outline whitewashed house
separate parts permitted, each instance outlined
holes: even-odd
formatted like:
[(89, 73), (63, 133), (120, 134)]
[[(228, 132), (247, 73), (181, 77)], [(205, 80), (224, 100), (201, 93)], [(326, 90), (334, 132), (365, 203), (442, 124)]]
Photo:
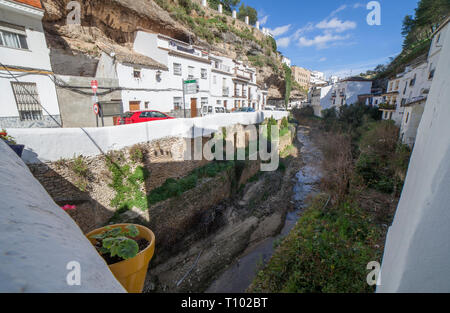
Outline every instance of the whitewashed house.
[(258, 86), (256, 82), (256, 69), (250, 67), (246, 65), (240, 61), (234, 61), (235, 65), (233, 77), (234, 89), (234, 105), (233, 109), (244, 107), (251, 107), (256, 110), (260, 110), (260, 104), (258, 102)]
[(1, 0), (0, 5), (0, 78), (1, 101), (0, 110), (0, 128), (54, 127), (58, 127), (61, 120), (55, 86), (51, 78), (53, 74), (48, 49), (42, 24), (42, 20), (44, 13), (40, 1), (26, 0), (17, 1), (7, 0)]
[(97, 44), (102, 53), (97, 67), (96, 78), (117, 78), (121, 89), (122, 98), (123, 112), (145, 110), (154, 110), (169, 113), (171, 106), (160, 100), (161, 96), (166, 90), (165, 84), (168, 80), (169, 75), (168, 68), (164, 65), (148, 57), (131, 50), (118, 45), (108, 45), (100, 43)]
[(326, 109), (330, 109), (333, 105), (332, 104), (332, 91), (333, 87), (334, 86), (330, 85), (329, 86), (317, 87), (312, 87), (311, 91), (310, 92), (310, 101), (311, 105), (314, 110), (314, 112), (315, 116), (322, 117), (322, 111)]
[[(134, 51), (149, 57), (168, 68), (168, 73), (162, 73), (161, 82), (163, 88), (157, 95), (153, 102), (155, 107), (161, 107), (163, 112), (169, 112), (178, 117), (182, 117), (186, 112), (186, 117), (197, 117), (202, 106), (210, 104), (211, 99), (209, 90), (211, 85), (211, 61), (207, 52), (198, 47), (193, 46), (185, 42), (174, 39), (164, 35), (139, 31), (137, 31), (134, 47)], [(199, 92), (195, 94), (189, 94), (185, 96), (184, 105), (183, 104), (183, 80), (191, 80), (196, 78), (199, 82)]]
[(366, 94), (371, 93), (372, 85), (372, 81), (359, 77), (351, 77), (340, 81), (333, 86), (332, 97), (332, 106), (338, 108), (344, 105), (351, 105), (355, 104), (359, 102), (359, 96)]
[(220, 56), (210, 55), (210, 59), (212, 63), (211, 66), (210, 92), (211, 98), (211, 104), (222, 106), (231, 112), (234, 106), (234, 97), (233, 99), (234, 91), (234, 81), (233, 83), (234, 68), (235, 64), (232, 59), (225, 57)]

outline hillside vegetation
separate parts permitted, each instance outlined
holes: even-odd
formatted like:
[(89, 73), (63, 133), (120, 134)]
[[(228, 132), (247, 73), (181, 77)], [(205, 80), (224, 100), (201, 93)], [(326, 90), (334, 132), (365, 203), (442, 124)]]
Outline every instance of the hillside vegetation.
[(355, 105), (342, 107), (339, 116), (330, 113), (322, 120), (313, 117), (313, 113), (306, 110), (295, 110), (294, 114), (301, 124), (310, 126), (312, 136), (320, 147), (323, 155), (322, 166), (323, 176), (320, 187), (322, 193), (314, 197), (291, 232), (277, 248), (271, 260), (258, 274), (248, 291), (253, 292), (288, 292), (296, 293), (325, 292), (374, 292), (374, 287), (367, 284), (368, 263), (374, 261), (381, 262), (387, 230), (391, 223), (403, 184), (410, 156), (410, 150), (397, 142), (399, 129), (390, 121), (381, 121), (377, 112), (370, 107)]
[(380, 64), (372, 71), (368, 71), (365, 75), (381, 79), (390, 77), (404, 70), (405, 66), (417, 59), (421, 58), (425, 59), (430, 47), (432, 35), (439, 26), (450, 14), (450, 0), (420, 0), (416, 9), (414, 16), (410, 15), (405, 16), (403, 21), (402, 34), (404, 39), (402, 52), (387, 65)]

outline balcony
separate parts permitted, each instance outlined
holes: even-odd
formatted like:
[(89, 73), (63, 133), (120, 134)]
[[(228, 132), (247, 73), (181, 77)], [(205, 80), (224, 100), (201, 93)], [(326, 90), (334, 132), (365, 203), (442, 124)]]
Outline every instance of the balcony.
[(227, 66), (219, 62), (214, 62), (214, 67), (213, 69), (224, 72), (229, 73), (231, 73), (231, 67), (229, 66)]
[(331, 97), (335, 98), (337, 95), (336, 91), (335, 93), (334, 91), (331, 95)]
[(252, 77), (251, 74), (243, 70), (239, 69), (236, 68), (235, 71), (235, 76), (239, 78), (242, 78), (247, 80), (251, 80)]
[(382, 110), (391, 111), (395, 111), (396, 109), (396, 105), (394, 105), (387, 103), (383, 103), (379, 104), (379, 109)]

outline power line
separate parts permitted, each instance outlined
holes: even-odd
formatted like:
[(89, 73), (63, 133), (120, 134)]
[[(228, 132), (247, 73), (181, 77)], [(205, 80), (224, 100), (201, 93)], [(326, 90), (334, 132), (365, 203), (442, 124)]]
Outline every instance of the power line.
[[(45, 108), (40, 102), (40, 101), (36, 99), (34, 95), (24, 86), (22, 86), (23, 88), (28, 94), (48, 115), (58, 126), (62, 128), (62, 124), (59, 123)], [(17, 83), (21, 83), (14, 74), (12, 74), (6, 66), (0, 61), (0, 64), (9, 74)]]

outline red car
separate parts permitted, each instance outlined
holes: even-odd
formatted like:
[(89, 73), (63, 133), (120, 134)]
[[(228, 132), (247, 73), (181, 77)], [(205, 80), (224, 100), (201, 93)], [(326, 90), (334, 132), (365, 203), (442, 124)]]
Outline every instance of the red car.
[(166, 120), (175, 118), (168, 116), (168, 115), (161, 112), (152, 110), (153, 111), (144, 111), (128, 112), (123, 115), (119, 120), (119, 125), (130, 124), (147, 122), (154, 121)]

